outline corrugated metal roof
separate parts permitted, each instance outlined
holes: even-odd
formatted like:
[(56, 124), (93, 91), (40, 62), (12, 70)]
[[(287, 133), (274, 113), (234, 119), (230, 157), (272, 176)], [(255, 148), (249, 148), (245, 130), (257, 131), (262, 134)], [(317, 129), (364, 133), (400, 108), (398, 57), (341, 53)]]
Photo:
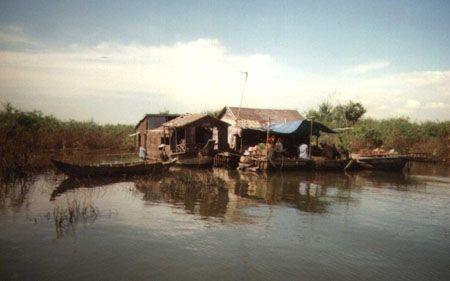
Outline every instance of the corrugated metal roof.
[(201, 119), (206, 118), (217, 123), (223, 124), (224, 126), (228, 124), (216, 118), (210, 116), (206, 114), (186, 114), (171, 120), (163, 124), (162, 126), (171, 127), (182, 127), (194, 122), (195, 122)]
[(173, 117), (175, 118), (181, 115), (179, 114), (172, 114), (160, 113), (162, 114), (156, 113), (146, 113), (142, 119), (140, 119), (140, 120), (135, 127), (135, 131), (140, 124), (143, 121), (148, 117)]
[(271, 109), (249, 108), (227, 107), (222, 111), (221, 115), (223, 115), (227, 108), (234, 116), (236, 121), (236, 125), (242, 128), (259, 128), (266, 125), (270, 117), (271, 123), (277, 123), (286, 122), (305, 119), (297, 110), (277, 109)]

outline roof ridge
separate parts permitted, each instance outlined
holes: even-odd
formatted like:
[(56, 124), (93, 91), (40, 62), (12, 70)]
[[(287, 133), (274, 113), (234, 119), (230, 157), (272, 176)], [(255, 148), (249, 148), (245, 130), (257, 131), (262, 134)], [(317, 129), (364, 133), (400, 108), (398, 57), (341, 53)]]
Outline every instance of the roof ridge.
[(242, 107), (234, 106), (236, 107), (231, 106), (227, 106), (227, 108), (233, 109), (231, 108), (238, 109), (242, 109), (259, 110), (266, 110), (283, 111), (294, 111), (298, 112), (298, 110), (296, 109), (282, 109), (266, 108), (260, 108), (246, 107)]

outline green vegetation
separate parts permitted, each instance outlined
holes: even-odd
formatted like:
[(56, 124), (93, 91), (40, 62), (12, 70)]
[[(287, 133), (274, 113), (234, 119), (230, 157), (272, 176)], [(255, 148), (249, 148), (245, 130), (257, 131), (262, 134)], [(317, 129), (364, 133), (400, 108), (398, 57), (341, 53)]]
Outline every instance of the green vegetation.
[(62, 121), (52, 116), (44, 115), (40, 111), (25, 112), (12, 107), (8, 102), (0, 111), (0, 177), (7, 177), (14, 176), (30, 170), (36, 166), (36, 155), (46, 151), (50, 151), (72, 149), (79, 149), (83, 150), (94, 149), (126, 149), (132, 147), (133, 139), (127, 136), (134, 131), (133, 125), (101, 125), (97, 124), (92, 121), (85, 122), (75, 121)]
[(333, 106), (325, 101), (316, 109), (308, 110), (306, 116), (324, 124), (332, 128), (343, 127), (352, 127), (352, 128), (334, 136), (329, 135), (323, 138), (335, 143), (339, 146), (347, 150), (354, 152), (381, 147), (386, 150), (394, 149), (400, 153), (424, 153), (436, 159), (443, 160), (448, 159), (450, 151), (449, 143), (450, 137), (450, 121), (436, 121), (414, 122), (407, 118), (393, 118), (383, 119), (361, 118), (367, 110), (359, 103), (350, 102), (344, 105)]
[(159, 111), (158, 115), (159, 114), (170, 114), (170, 111), (167, 109), (166, 109)]
[(306, 115), (308, 119), (313, 119), (329, 126), (336, 127), (344, 127), (354, 125), (366, 112), (366, 110), (361, 103), (357, 102), (357, 103), (349, 101), (347, 104), (334, 106), (327, 102), (324, 102), (319, 105), (318, 109), (310, 109)]
[(211, 110), (203, 111), (202, 113), (207, 115), (213, 117), (217, 118), (221, 112), (223, 110), (218, 109), (220, 110)]

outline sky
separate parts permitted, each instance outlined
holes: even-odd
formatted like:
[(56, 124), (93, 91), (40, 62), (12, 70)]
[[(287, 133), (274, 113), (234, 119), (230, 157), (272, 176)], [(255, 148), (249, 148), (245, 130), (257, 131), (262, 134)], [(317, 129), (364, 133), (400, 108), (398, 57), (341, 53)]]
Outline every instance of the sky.
[[(416, 121), (450, 119), (450, 1), (358, 1), (354, 0), (340, 1), (200, 1), (39, 1), (1, 0), (0, 5), (0, 103), (11, 102), (14, 106), (26, 110), (39, 110), (63, 119), (92, 120), (102, 123), (135, 123), (146, 113), (156, 113), (165, 110), (175, 113), (199, 112), (222, 109), (224, 105), (239, 106), (243, 92), (242, 106), (251, 107), (297, 109), (302, 113), (324, 101), (334, 104), (344, 103), (350, 100), (361, 102), (368, 109), (367, 116), (376, 118), (407, 117)], [(248, 79), (245, 84), (243, 72), (248, 72)]]

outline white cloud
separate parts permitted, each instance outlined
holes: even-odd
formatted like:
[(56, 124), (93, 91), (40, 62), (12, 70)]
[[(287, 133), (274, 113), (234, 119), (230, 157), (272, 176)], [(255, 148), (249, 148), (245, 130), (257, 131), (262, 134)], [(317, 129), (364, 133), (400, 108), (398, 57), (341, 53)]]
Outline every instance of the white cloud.
[(31, 47), (32, 46), (40, 46), (40, 44), (39, 43), (32, 40), (26, 36), (23, 29), (19, 26), (9, 26), (1, 27), (0, 25), (0, 45), (13, 46)]
[(377, 61), (379, 62), (374, 62), (366, 64), (360, 64), (352, 66), (345, 70), (345, 73), (352, 74), (364, 74), (373, 71), (383, 69), (389, 67), (391, 63), (388, 61)]
[(427, 103), (426, 106), (427, 108), (434, 109), (441, 109), (445, 108), (449, 109), (450, 107), (450, 106), (445, 104), (442, 102), (430, 102), (432, 103)]
[[(450, 101), (450, 71), (407, 72), (373, 77), (305, 73), (300, 69), (281, 64), (268, 54), (237, 55), (231, 52), (215, 39), (199, 39), (188, 42), (181, 42), (173, 45), (151, 46), (135, 44), (119, 44), (103, 43), (93, 47), (74, 45), (64, 51), (0, 51), (0, 101), (8, 100), (29, 108), (37, 107), (45, 112), (49, 111), (59, 116), (117, 122), (134, 122), (145, 113), (168, 109), (174, 112), (195, 112), (211, 109), (218, 109), (225, 105), (239, 105), (241, 95), (243, 76), (239, 71), (249, 71), (249, 77), (243, 105), (253, 107), (296, 108), (303, 111), (330, 97), (330, 93), (336, 93), (331, 97), (335, 102), (353, 100), (361, 101), (368, 109), (368, 115), (379, 117), (406, 115), (416, 119), (450, 119), (448, 112)], [(369, 67), (359, 67), (360, 72), (387, 67), (389, 63), (385, 62)], [(91, 100), (96, 108), (88, 109)], [(59, 108), (58, 102), (64, 103)]]
[(407, 100), (407, 104), (406, 102), (407, 107), (414, 108), (416, 108), (420, 106), (420, 102), (417, 101), (412, 99)]

